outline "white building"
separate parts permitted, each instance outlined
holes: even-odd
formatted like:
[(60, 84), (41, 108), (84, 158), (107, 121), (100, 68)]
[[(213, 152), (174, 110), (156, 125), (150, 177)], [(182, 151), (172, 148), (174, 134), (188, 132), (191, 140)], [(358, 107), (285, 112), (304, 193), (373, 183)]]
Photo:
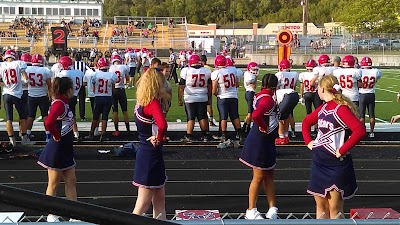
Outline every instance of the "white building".
[(0, 22), (10, 22), (18, 16), (19, 18), (23, 17), (42, 18), (47, 22), (61, 23), (59, 22), (63, 17), (67, 22), (73, 19), (77, 23), (81, 23), (84, 18), (99, 19), (102, 23), (103, 7), (103, 0), (0, 0)]

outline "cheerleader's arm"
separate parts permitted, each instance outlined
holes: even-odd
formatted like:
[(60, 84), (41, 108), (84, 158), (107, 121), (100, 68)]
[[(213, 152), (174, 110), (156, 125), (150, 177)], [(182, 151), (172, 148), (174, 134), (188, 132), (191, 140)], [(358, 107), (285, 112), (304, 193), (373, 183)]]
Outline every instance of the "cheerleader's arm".
[(50, 109), (50, 111), (44, 123), (44, 125), (46, 128), (55, 139), (56, 140), (60, 140), (61, 138), (61, 133), (57, 130), (56, 126), (57, 118), (63, 114), (65, 110), (65, 105), (61, 101), (57, 101), (53, 103)]
[(344, 105), (343, 105), (338, 108), (337, 113), (339, 117), (346, 125), (352, 132), (352, 133), (348, 140), (345, 141), (343, 145), (339, 148), (340, 155), (344, 155), (352, 148), (365, 136), (366, 132), (366, 128), (354, 114), (350, 109), (350, 108)]
[(252, 116), (254, 122), (264, 131), (268, 131), (268, 125), (265, 121), (264, 118), (264, 114), (269, 111), (274, 107), (274, 100), (270, 97), (264, 97), (260, 99), (256, 109), (253, 111)]

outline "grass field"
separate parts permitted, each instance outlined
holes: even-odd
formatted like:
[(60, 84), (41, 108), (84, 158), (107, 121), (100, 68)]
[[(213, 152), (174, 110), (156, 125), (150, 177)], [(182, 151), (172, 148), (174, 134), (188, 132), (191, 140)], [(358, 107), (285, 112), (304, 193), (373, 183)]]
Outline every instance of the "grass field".
[[(382, 78), (378, 80), (376, 94), (376, 114), (377, 122), (389, 122), (391, 117), (396, 114), (400, 114), (400, 108), (399, 103), (396, 102), (396, 96), (400, 89), (400, 71), (395, 69), (384, 69), (382, 72)], [(177, 95), (178, 86), (172, 83), (173, 91), (173, 96), (172, 105), (168, 114), (167, 119), (170, 122), (179, 120), (185, 121), (186, 115), (183, 107), (178, 106)], [(247, 113), (247, 104), (244, 97), (245, 91), (243, 85), (239, 89), (239, 109), (240, 117), (242, 121)], [(128, 103), (128, 113), (132, 121), (133, 119), (133, 111), (135, 103), (135, 89), (127, 89)], [(306, 114), (305, 111), (305, 107), (300, 104), (298, 104), (295, 109), (294, 114), (296, 122), (300, 122)], [(218, 111), (216, 105), (216, 98), (214, 95), (213, 100), (214, 119), (219, 120)], [(89, 121), (91, 120), (92, 114), (90, 110), (90, 103), (86, 101), (86, 116)], [(259, 79), (261, 79), (262, 75), (266, 73), (275, 73), (277, 70), (261, 70)], [(5, 118), (5, 112), (2, 104), (2, 108), (0, 111), (0, 118)], [(18, 115), (14, 109), (14, 120), (18, 119)], [(77, 108), (77, 121), (80, 121), (78, 110), (78, 105)], [(120, 119), (122, 119), (122, 112), (121, 114)], [(297, 70), (301, 72), (305, 70)], [(39, 111), (36, 115), (39, 116)], [(111, 119), (111, 112), (110, 117)]]

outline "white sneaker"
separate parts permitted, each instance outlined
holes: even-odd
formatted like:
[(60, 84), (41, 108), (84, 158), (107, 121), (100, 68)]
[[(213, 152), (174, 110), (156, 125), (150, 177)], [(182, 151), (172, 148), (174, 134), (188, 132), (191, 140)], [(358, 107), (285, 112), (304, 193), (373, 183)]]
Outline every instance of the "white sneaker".
[(34, 145), (36, 142), (30, 140), (27, 136), (23, 136), (21, 141), (21, 145)]
[(47, 222), (60, 222), (59, 218), (61, 217), (55, 215), (49, 214), (47, 217)]
[(69, 222), (83, 222), (81, 220), (77, 220), (77, 219), (70, 218)]
[(101, 132), (97, 129), (95, 129), (94, 134), (94, 136), (100, 136), (101, 134)]
[(369, 133), (369, 138), (374, 138), (374, 133), (372, 132)]
[(246, 210), (246, 212), (245, 219), (252, 220), (264, 219), (260, 213), (257, 209), (258, 208), (252, 208), (254, 209)]
[(269, 219), (277, 219), (278, 217), (278, 208), (276, 207), (271, 207), (266, 214), (266, 218)]
[(11, 137), (13, 138), (10, 138), (10, 142), (13, 146), (14, 148), (16, 146), (16, 142), (15, 137)]

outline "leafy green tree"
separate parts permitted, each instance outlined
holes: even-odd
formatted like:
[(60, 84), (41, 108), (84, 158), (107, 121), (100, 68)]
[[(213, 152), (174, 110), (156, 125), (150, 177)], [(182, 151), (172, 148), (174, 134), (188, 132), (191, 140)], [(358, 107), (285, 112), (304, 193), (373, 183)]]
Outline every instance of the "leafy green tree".
[(372, 1), (366, 0), (360, 0), (354, 1), (346, 5), (342, 5), (342, 9), (338, 12), (336, 14), (337, 21), (341, 21), (346, 27), (355, 29), (355, 31), (363, 32), (380, 33), (396, 33), (400, 31), (399, 15), (398, 14), (400, 7), (400, 0), (392, 0), (388, 1), (384, 0), (376, 0)]

